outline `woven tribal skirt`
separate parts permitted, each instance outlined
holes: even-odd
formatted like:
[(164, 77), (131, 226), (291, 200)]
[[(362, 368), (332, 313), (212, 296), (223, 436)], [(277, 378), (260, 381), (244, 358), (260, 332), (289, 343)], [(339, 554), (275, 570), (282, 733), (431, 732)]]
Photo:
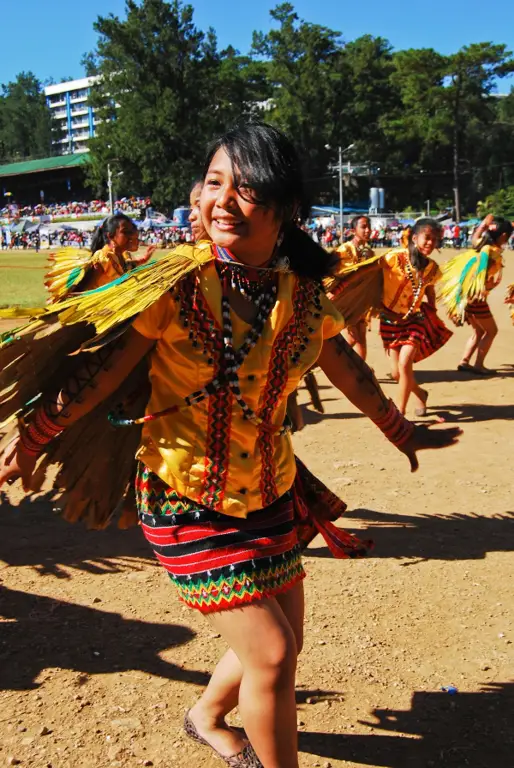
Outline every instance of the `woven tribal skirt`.
[(304, 578), (305, 574), (301, 561), (301, 552), (320, 532), (335, 558), (356, 558), (366, 556), (373, 542), (363, 541), (333, 524), (346, 511), (346, 504), (325, 486), (297, 459), (297, 476), (293, 488), (267, 508), (253, 512), (245, 520), (223, 515), (178, 494), (143, 464), (139, 464), (136, 480), (136, 494), (139, 516), (145, 536), (176, 587), (181, 601), (204, 613), (234, 608), (285, 592)]
[(136, 494), (140, 520), (145, 535), (158, 559), (167, 571), (184, 603), (205, 613), (234, 608), (285, 592), (304, 578), (305, 574), (301, 561), (301, 553), (294, 521), (294, 507), (291, 493), (286, 494), (266, 509), (254, 512), (246, 519), (231, 517), (213, 511), (179, 495), (145, 466), (140, 464), (136, 482)]
[(417, 314), (406, 320), (400, 319), (396, 320), (392, 312), (382, 312), (380, 322), (380, 335), (386, 350), (398, 348), (407, 345), (415, 346), (417, 351), (413, 362), (418, 362), (427, 358), (443, 346), (451, 338), (452, 333), (438, 316), (436, 310), (425, 301)]
[(492, 320), (493, 318), (488, 302), (485, 300), (475, 300), (468, 303), (465, 310), (465, 317), (464, 315), (465, 322), (470, 323), (470, 318), (474, 318), (478, 321), (483, 320)]

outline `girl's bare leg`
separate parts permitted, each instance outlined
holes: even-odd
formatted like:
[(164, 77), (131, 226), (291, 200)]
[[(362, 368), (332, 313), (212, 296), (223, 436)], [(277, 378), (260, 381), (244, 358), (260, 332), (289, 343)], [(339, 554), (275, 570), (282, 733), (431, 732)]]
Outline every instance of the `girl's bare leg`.
[(419, 403), (420, 407), (424, 407), (426, 399), (426, 395), (425, 391), (421, 389), (415, 380), (413, 369), (413, 364), (417, 347), (410, 345), (405, 345), (400, 348), (398, 361), (399, 383), (399, 388), (398, 407), (402, 414), (405, 414), (410, 394), (413, 393)]
[(391, 367), (391, 377), (394, 381), (399, 382), (400, 377), (399, 368), (399, 360), (400, 350), (397, 348), (393, 348), (387, 352)]
[(297, 756), (296, 713), (294, 675), (297, 654), (303, 642), (303, 622), (304, 608), (303, 585), (301, 583), (273, 600), (267, 600), (242, 608), (211, 615), (211, 623), (225, 638), (231, 647), (220, 661), (202, 697), (192, 709), (190, 715), (200, 734), (216, 749), (227, 757), (241, 750), (244, 744), (244, 737), (229, 729), (225, 722), (226, 715), (239, 703), (243, 724), (249, 739), (266, 768), (297, 768)]
[(493, 318), (479, 320), (483, 333), (483, 334), (479, 340), (475, 364), (476, 368), (481, 369), (485, 368), (484, 363), (486, 355), (487, 355), (498, 332), (497, 324)]
[(344, 333), (346, 340), (359, 356), (364, 360), (366, 359), (367, 351), (367, 323), (362, 320), (353, 326), (348, 326)]
[(459, 364), (465, 366), (470, 365), (470, 362), (473, 355), (477, 350), (480, 342), (485, 332), (480, 326), (480, 324), (473, 317), (469, 317), (469, 321), (473, 331), (466, 344), (462, 358)]

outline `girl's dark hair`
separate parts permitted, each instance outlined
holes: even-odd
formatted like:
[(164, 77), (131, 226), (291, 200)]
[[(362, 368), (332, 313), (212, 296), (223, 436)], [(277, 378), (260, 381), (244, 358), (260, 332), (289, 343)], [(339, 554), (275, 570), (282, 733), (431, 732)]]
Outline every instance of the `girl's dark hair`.
[(101, 249), (108, 243), (108, 237), (115, 235), (121, 223), (125, 221), (135, 226), (131, 218), (123, 214), (119, 213), (107, 217), (95, 231), (92, 238), (91, 245), (92, 254)]
[(202, 186), (203, 188), (204, 182), (204, 178), (200, 177), (197, 177), (192, 181), (190, 189), (190, 193), (198, 186)]
[(509, 239), (513, 231), (513, 226), (511, 222), (503, 217), (496, 217), (496, 215), (490, 225), (494, 226), (495, 228), (486, 230), (474, 249), (478, 252), (486, 245), (495, 245), (501, 236), (507, 234)]
[(417, 220), (410, 231), (408, 239), (408, 245), (410, 260), (413, 266), (418, 270), (422, 270), (428, 265), (428, 259), (419, 252), (413, 241), (413, 237), (426, 229), (432, 229), (438, 234), (438, 242), (436, 248), (439, 243), (441, 230), (439, 223), (435, 219), (424, 217)]
[(366, 215), (361, 214), (361, 215), (354, 216), (351, 220), (350, 224), (350, 228), (354, 231), (358, 223), (361, 219), (365, 219), (367, 222), (369, 227), (371, 228), (371, 223), (370, 218)]
[(218, 150), (223, 149), (231, 161), (235, 182), (240, 195), (246, 200), (274, 210), (278, 219), (282, 220), (282, 241), (280, 245), (280, 252), (288, 257), (291, 268), (297, 275), (319, 280), (329, 274), (336, 260), (297, 225), (309, 217), (310, 207), (305, 190), (300, 160), (290, 140), (279, 130), (260, 121), (253, 121), (235, 127), (213, 142), (209, 148), (204, 168), (203, 179), (207, 174), (211, 161)]

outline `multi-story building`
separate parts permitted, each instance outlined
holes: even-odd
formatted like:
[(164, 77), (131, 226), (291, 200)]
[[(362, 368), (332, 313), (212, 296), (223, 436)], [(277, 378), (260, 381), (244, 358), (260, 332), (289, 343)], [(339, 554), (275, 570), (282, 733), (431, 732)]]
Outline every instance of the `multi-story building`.
[(99, 122), (95, 117), (93, 109), (88, 103), (88, 99), (91, 87), (97, 79), (93, 76), (48, 86), (45, 89), (47, 104), (59, 129), (59, 137), (55, 142), (58, 146), (59, 154), (75, 154), (89, 151), (88, 144), (89, 139), (95, 135), (95, 125)]

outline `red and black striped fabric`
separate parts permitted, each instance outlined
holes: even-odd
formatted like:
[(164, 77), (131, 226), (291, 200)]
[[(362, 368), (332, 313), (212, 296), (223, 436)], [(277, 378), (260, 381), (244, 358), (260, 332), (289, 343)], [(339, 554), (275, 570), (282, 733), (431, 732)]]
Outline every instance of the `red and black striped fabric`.
[(139, 515), (144, 533), (158, 559), (167, 571), (184, 603), (205, 613), (233, 608), (285, 592), (304, 578), (305, 574), (301, 561), (301, 551), (320, 532), (336, 557), (363, 557), (370, 547), (370, 542), (363, 542), (333, 524), (345, 511), (346, 505), (315, 477), (297, 459), (297, 478), (293, 489), (265, 509), (253, 512), (245, 519), (229, 517), (181, 496), (144, 465), (140, 463), (136, 480), (136, 493)]
[(253, 513), (246, 519), (230, 517), (198, 504), (178, 494), (145, 466), (140, 464), (136, 482), (136, 495), (142, 528), (158, 559), (167, 571), (184, 603), (205, 613), (233, 608), (285, 592), (305, 577), (294, 520), (294, 506), (291, 492), (285, 495), (265, 509)]
[(475, 318), (478, 320), (490, 320), (494, 319), (487, 300), (475, 300), (468, 303), (465, 310), (465, 322), (470, 323), (470, 318)]
[(417, 351), (413, 362), (418, 362), (427, 358), (439, 349), (450, 339), (453, 334), (439, 317), (435, 308), (425, 301), (416, 314), (405, 320), (391, 312), (383, 311), (381, 315), (379, 332), (386, 350), (398, 348), (407, 345), (415, 346)]

